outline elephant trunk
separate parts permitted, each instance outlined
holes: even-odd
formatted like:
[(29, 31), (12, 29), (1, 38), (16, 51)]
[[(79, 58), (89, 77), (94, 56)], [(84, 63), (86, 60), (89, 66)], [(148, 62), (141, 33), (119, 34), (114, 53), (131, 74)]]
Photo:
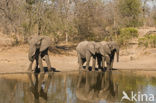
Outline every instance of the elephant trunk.
[(31, 45), (29, 49), (28, 57), (30, 61), (33, 61), (35, 55), (36, 49), (36, 47), (32, 45)]
[(119, 61), (119, 48), (116, 52), (117, 60), (118, 63)]

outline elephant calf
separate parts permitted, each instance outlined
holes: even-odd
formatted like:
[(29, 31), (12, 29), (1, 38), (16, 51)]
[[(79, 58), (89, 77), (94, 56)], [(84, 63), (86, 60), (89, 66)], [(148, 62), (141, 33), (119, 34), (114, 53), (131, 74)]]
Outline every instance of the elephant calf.
[(44, 71), (42, 62), (43, 56), (47, 64), (48, 68), (48, 70), (51, 70), (51, 65), (48, 53), (48, 50), (51, 44), (52, 43), (50, 38), (46, 36), (33, 36), (28, 39), (29, 47), (29, 51), (28, 56), (30, 63), (28, 70), (28, 71), (32, 71), (32, 65), (34, 60), (36, 60), (36, 66), (35, 71), (39, 70), (38, 69), (38, 64), (40, 68), (41, 73), (42, 72)]
[(82, 67), (83, 69), (83, 65), (86, 61), (86, 69), (87, 71), (89, 67), (89, 63), (92, 56), (93, 58), (93, 65), (92, 69), (94, 72), (95, 68), (95, 62), (96, 58), (95, 53), (96, 55), (96, 51), (95, 44), (96, 46), (95, 42), (91, 41), (83, 41), (79, 43), (76, 48), (77, 53), (78, 57), (79, 71)]

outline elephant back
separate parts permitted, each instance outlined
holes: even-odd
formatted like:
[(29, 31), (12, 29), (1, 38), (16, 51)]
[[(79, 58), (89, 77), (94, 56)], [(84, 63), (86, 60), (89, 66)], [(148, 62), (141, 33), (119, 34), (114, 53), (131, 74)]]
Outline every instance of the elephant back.
[(100, 45), (107, 45), (108, 42), (104, 41), (99, 42), (102, 44)]
[(76, 50), (80, 51), (78, 50), (82, 49), (85, 49), (88, 43), (88, 41), (83, 41), (81, 42), (77, 45)]

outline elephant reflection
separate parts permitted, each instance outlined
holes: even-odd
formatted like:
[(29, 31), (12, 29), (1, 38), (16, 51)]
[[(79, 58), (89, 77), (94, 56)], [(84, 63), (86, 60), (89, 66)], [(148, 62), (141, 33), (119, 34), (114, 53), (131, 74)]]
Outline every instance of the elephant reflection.
[(118, 89), (117, 85), (114, 81), (113, 83), (112, 72), (110, 71), (106, 72), (81, 72), (79, 78), (77, 85), (76, 94), (76, 95), (78, 99), (91, 102), (92, 101), (106, 100), (110, 101), (111, 99), (111, 101), (117, 97)]
[(49, 73), (47, 78), (46, 78), (44, 73), (39, 74), (41, 75), (37, 74), (34, 74), (35, 79), (33, 82), (32, 74), (28, 74), (28, 75), (30, 82), (31, 85), (30, 90), (31, 92), (34, 96), (34, 103), (40, 103), (41, 100), (41, 103), (48, 101), (47, 100), (47, 94), (51, 79), (52, 79), (53, 73)]

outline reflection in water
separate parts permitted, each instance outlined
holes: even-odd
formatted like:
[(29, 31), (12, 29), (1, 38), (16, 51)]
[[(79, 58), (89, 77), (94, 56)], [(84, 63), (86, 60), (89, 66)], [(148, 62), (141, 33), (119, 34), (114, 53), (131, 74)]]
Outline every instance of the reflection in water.
[(45, 80), (44, 76), (45, 78), (45, 73), (40, 73), (40, 77), (39, 74), (34, 74), (35, 80), (35, 82), (33, 82), (32, 75), (30, 74), (28, 74), (29, 80), (31, 84), (30, 90), (35, 98), (34, 101), (35, 103), (39, 103), (40, 99), (40, 97), (43, 98), (42, 102), (46, 102), (47, 100), (47, 92), (50, 84), (50, 80), (52, 79), (53, 74), (51, 73), (48, 74), (48, 76), (47, 80)]
[(109, 100), (113, 101), (117, 95), (118, 91), (117, 84), (113, 81), (112, 72), (113, 71), (110, 71), (106, 72), (81, 72), (79, 75), (79, 79), (77, 84), (76, 95), (78, 99), (88, 101), (94, 101), (105, 100)]
[[(78, 73), (78, 72), (69, 73), (65, 72), (64, 73), (34, 74), (24, 74), (20, 77), (17, 73), (13, 75), (18, 79), (11, 79), (14, 77), (10, 74), (7, 74), (5, 79), (1, 74), (0, 77), (0, 82), (1, 86), (0, 91), (0, 103), (109, 103), (120, 102), (121, 99), (123, 95), (122, 92), (124, 91), (130, 96), (132, 90), (135, 93), (147, 93), (147, 94), (151, 93), (155, 95), (156, 95), (156, 77), (154, 76), (136, 75), (136, 73), (130, 72), (110, 71), (106, 71), (108, 72), (82, 72)], [(24, 77), (28, 77), (28, 78), (24, 80), (19, 78), (23, 78)], [(131, 103), (128, 101), (124, 100), (124, 103)], [(151, 72), (155, 75), (156, 75), (156, 72)], [(152, 103), (156, 103), (156, 101), (154, 102), (150, 102)]]

